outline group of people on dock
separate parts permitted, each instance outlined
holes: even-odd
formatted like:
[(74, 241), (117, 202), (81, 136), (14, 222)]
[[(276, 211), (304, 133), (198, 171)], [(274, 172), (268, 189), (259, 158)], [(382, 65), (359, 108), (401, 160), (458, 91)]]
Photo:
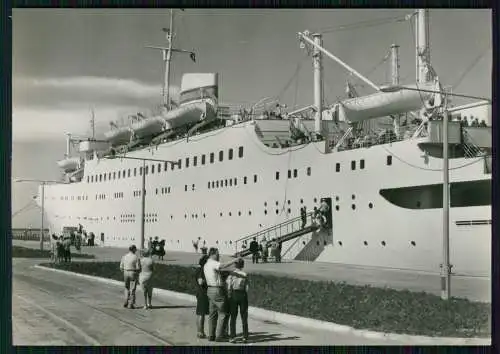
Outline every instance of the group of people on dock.
[[(268, 241), (264, 236), (260, 243), (258, 242), (256, 237), (253, 237), (252, 241), (250, 242), (249, 249), (252, 255), (252, 263), (258, 263), (261, 258), (263, 263), (267, 263), (272, 257), (277, 263), (281, 263), (282, 242), (280, 242), (274, 238)], [(247, 244), (244, 241), (242, 248), (245, 249), (247, 248)]]
[[(242, 342), (246, 342), (248, 338), (248, 276), (243, 270), (245, 260), (238, 258), (226, 263), (221, 263), (218, 248), (210, 248), (207, 254), (203, 254), (199, 261), (194, 273), (197, 303), (196, 309), (197, 337), (201, 339), (207, 337), (205, 333), (205, 320), (208, 315), (208, 341), (218, 342), (236, 342), (236, 325), (238, 313), (241, 317), (243, 332)], [(125, 300), (122, 306), (129, 309), (136, 309), (136, 289), (139, 284), (144, 294), (144, 309), (152, 309), (152, 279), (154, 271), (154, 263), (149, 249), (145, 249), (139, 258), (136, 246), (132, 245), (120, 261), (120, 270), (123, 274), (125, 289)]]

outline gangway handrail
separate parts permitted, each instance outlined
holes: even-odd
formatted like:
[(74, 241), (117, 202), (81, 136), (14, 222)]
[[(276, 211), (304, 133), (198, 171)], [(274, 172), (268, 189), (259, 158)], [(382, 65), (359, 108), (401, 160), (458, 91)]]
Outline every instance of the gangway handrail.
[[(298, 216), (300, 217), (293, 218), (267, 228), (246, 236), (239, 239), (235, 241), (235, 247), (237, 252), (238, 250), (238, 243), (245, 241), (254, 237), (258, 237), (258, 236), (267, 234), (271, 232), (282, 228), (290, 225), (299, 221), (302, 221), (302, 216)], [(306, 220), (314, 215), (314, 211), (313, 211), (306, 213)], [(283, 235), (281, 235), (277, 237), (281, 237)], [(293, 230), (293, 228), (291, 232), (295, 231)]]

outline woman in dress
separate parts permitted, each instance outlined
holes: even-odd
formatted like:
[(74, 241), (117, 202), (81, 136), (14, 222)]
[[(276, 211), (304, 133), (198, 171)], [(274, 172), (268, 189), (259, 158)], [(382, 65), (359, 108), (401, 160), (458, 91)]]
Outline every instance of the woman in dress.
[(144, 309), (152, 309), (152, 303), (151, 305), (153, 287), (152, 286), (151, 280), (153, 273), (154, 264), (149, 250), (145, 249), (142, 253), (142, 257), (140, 261), (141, 267), (141, 272), (139, 275), (139, 281), (141, 285), (144, 294), (144, 298), (145, 304)]
[(208, 255), (203, 255), (199, 261), (199, 267), (196, 268), (195, 275), (196, 282), (197, 288), (196, 296), (197, 300), (196, 312), (197, 318), (197, 338), (207, 338), (204, 330), (205, 318), (209, 313), (209, 300), (207, 294), (207, 289), (208, 287), (206, 282), (204, 273), (203, 268), (208, 259)]

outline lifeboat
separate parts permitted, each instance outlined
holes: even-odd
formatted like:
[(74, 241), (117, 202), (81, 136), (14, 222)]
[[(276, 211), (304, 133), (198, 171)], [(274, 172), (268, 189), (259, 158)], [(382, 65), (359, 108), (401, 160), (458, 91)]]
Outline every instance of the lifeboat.
[(166, 130), (173, 129), (183, 126), (188, 124), (195, 123), (202, 121), (210, 121), (216, 118), (216, 110), (214, 106), (208, 101), (203, 101), (188, 103), (180, 106), (180, 107), (166, 113), (164, 117), (166, 124)]
[(153, 117), (147, 118), (134, 122), (130, 127), (136, 137), (139, 138), (150, 137), (158, 134), (162, 132), (164, 128), (165, 124), (165, 120), (160, 116), (156, 116), (158, 117)]
[(386, 116), (420, 110), (425, 104), (429, 100), (435, 95), (432, 93), (417, 90), (436, 90), (435, 84), (419, 84), (417, 89), (417, 85), (408, 86), (408, 91), (403, 88), (395, 92), (380, 92), (370, 95), (353, 98), (342, 101), (335, 106), (338, 113), (339, 121), (348, 121), (353, 123)]
[(79, 168), (80, 164), (80, 158), (78, 157), (72, 157), (70, 158), (66, 158), (57, 162), (58, 166), (66, 173), (68, 173), (73, 172)]
[(129, 142), (131, 138), (132, 134), (132, 132), (129, 127), (122, 127), (118, 128), (114, 128), (104, 133), (106, 140), (108, 141), (114, 146), (125, 144)]

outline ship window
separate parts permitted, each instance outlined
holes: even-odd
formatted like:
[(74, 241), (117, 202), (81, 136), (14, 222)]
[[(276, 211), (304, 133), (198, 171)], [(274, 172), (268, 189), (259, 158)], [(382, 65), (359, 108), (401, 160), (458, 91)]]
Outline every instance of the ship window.
[(213, 163), (214, 161), (214, 153), (210, 153), (210, 163)]
[(307, 170), (307, 175), (310, 176), (311, 176), (311, 167), (308, 167)]
[(103, 174), (103, 180), (106, 181), (107, 174), (105, 174), (107, 173)]
[(258, 182), (257, 181), (257, 175), (254, 175), (254, 183)]
[(294, 178), (297, 178), (298, 174), (298, 173), (297, 169), (294, 169), (293, 172)]
[(146, 166), (145, 169), (145, 175), (148, 175), (149, 171), (149, 166)]
[(237, 178), (234, 178), (234, 186), (237, 186)]
[(158, 193), (158, 189), (157, 187), (155, 191), (156, 193), (157, 195)]
[(166, 172), (168, 168), (168, 162), (164, 162), (164, 171)]
[(229, 149), (228, 154), (228, 159), (231, 160), (233, 159), (233, 149), (231, 149), (233, 148)]
[(219, 161), (222, 162), (223, 160), (223, 151), (219, 151)]
[(279, 180), (279, 172), (277, 171), (275, 175), (275, 179), (278, 180)]
[(196, 190), (195, 189), (195, 184), (192, 184), (192, 191)]
[(185, 191), (187, 191), (188, 187), (189, 186), (185, 185)]
[(139, 169), (139, 175), (141, 175), (142, 177), (143, 169), (141, 166)]
[(290, 179), (292, 176), (292, 171), (290, 170), (288, 170), (288, 178)]
[(213, 181), (211, 183), (213, 189), (215, 186), (215, 182)]
[(110, 171), (108, 175), (108, 180), (111, 180), (112, 176), (112, 174)]
[(240, 146), (238, 150), (238, 154), (239, 158), (242, 158), (243, 156), (243, 146)]
[(185, 167), (188, 168), (189, 166), (189, 158), (187, 158), (189, 157), (185, 158)]
[(170, 187), (168, 187), (167, 192), (170, 193)]
[(205, 165), (205, 157), (204, 153), (201, 157), (201, 164), (204, 165)]
[(118, 171), (117, 178), (118, 179), (122, 178), (121, 177), (121, 171)]
[(89, 176), (87, 176), (86, 179), (87, 183), (89, 183)]
[(229, 185), (232, 186), (232, 184), (233, 180), (231, 179), (229, 179)]
[(224, 185), (224, 180), (220, 180), (220, 186), (223, 187)]
[[(156, 166), (158, 166), (157, 169), (157, 173), (160, 173), (161, 171), (161, 164), (160, 163)], [(130, 173), (129, 176), (130, 178)]]
[(137, 174), (137, 168), (135, 168), (134, 167), (133, 172), (134, 178)]
[(197, 156), (194, 156), (193, 159), (193, 166), (196, 167), (197, 165)]
[(127, 177), (130, 177), (131, 175), (131, 171), (129, 168), (127, 172)]
[(116, 172), (113, 172), (113, 179), (116, 179)]
[(208, 189), (210, 189), (211, 184), (212, 183), (208, 182)]
[(336, 163), (336, 172), (340, 172), (340, 163)]
[(182, 159), (179, 159), (178, 162), (177, 167), (178, 165), (178, 169), (181, 169), (182, 167)]
[(355, 170), (356, 168), (356, 161), (351, 161), (351, 170)]
[(366, 160), (362, 159), (360, 161), (360, 169), (364, 169), (365, 167), (365, 161)]
[(155, 166), (153, 163), (151, 166), (151, 173), (154, 174), (155, 170)]
[(91, 176), (91, 181), (93, 184), (94, 180), (94, 176)]
[(244, 179), (244, 184), (247, 184), (247, 177), (246, 176), (242, 179)]
[(388, 165), (392, 165), (392, 156), (388, 155), (390, 156), (387, 156), (386, 164)]
[(225, 187), (229, 186), (228, 185), (228, 181), (229, 180), (225, 179)]
[(123, 170), (122, 173), (122, 178), (125, 178), (126, 176), (126, 170)]
[(219, 188), (219, 182), (217, 179), (216, 184), (216, 188)]

